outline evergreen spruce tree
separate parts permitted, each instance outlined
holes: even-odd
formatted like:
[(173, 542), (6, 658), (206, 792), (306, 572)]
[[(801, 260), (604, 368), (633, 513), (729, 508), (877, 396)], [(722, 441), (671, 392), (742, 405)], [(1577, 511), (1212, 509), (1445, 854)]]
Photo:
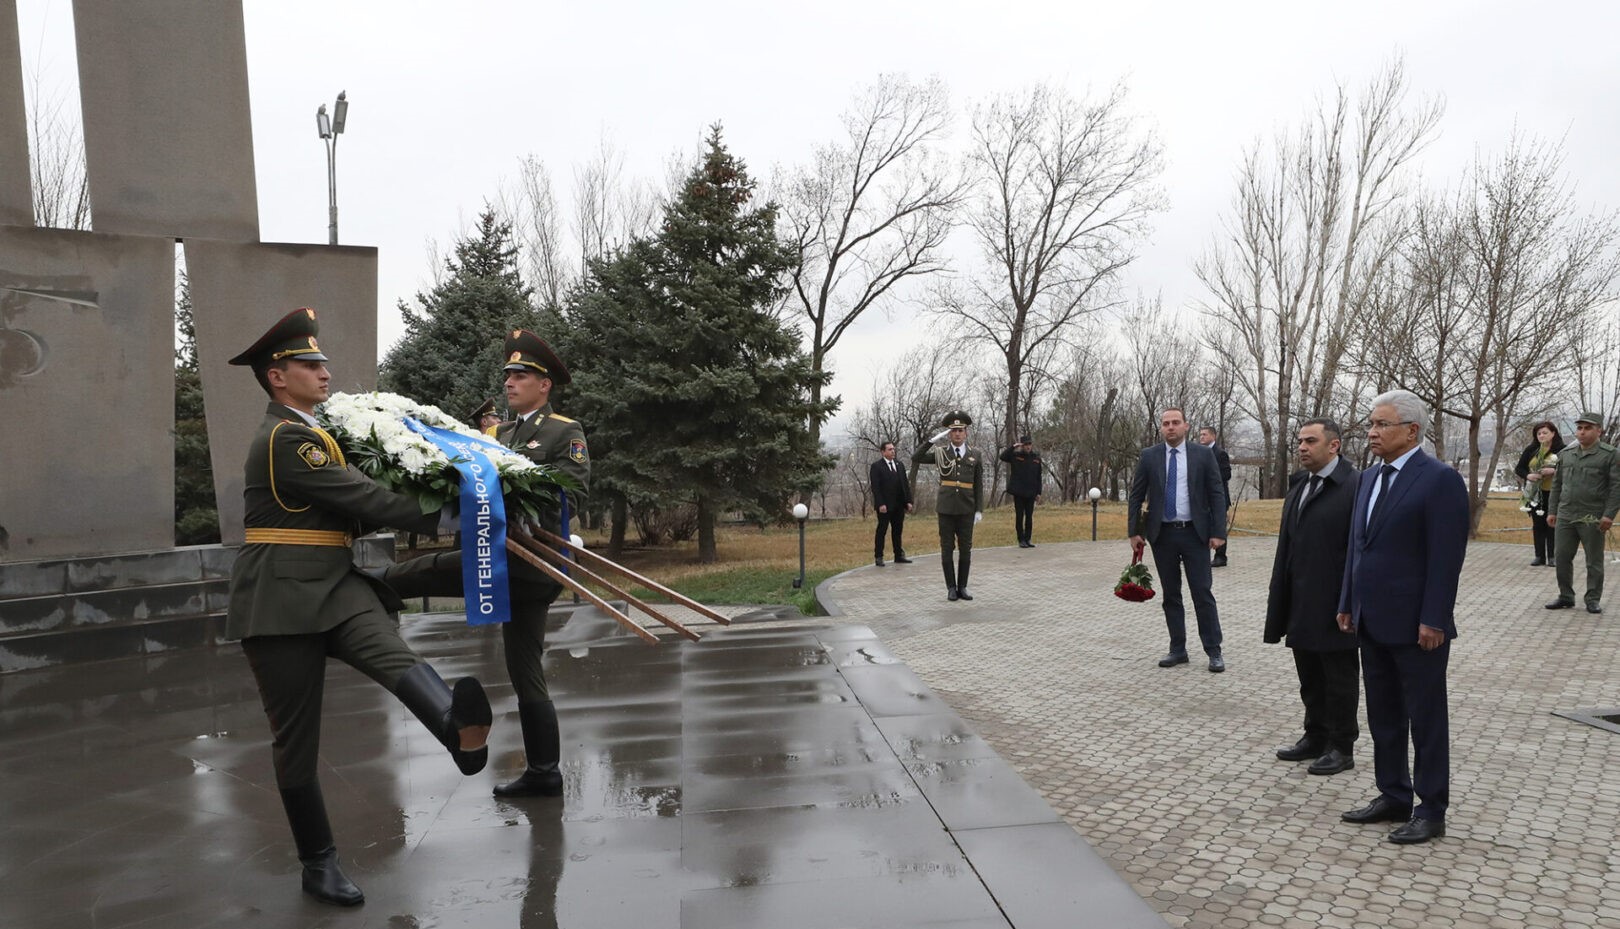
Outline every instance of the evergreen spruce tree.
[(174, 443), (175, 465), (175, 545), (217, 544), (221, 539), (212, 474), (202, 388), (197, 358), (195, 326), (187, 279), (182, 273), (176, 307), (178, 341), (175, 363), (175, 424)]
[(493, 210), (485, 209), (474, 233), (456, 242), (453, 257), (446, 260), (446, 278), (429, 292), (418, 294), (419, 312), (401, 301), (399, 307), (407, 332), (388, 352), (380, 366), (379, 387), (437, 407), (460, 419), (486, 399), (501, 396), (503, 358), (501, 348), (504, 335), (514, 328), (535, 328), (538, 320), (530, 301), (532, 291), (520, 278), (510, 224), (498, 220)]
[[(830, 377), (813, 371), (796, 330), (777, 315), (792, 254), (777, 238), (775, 205), (751, 206), (755, 185), (744, 165), (725, 148), (718, 125), (710, 133), (705, 154), (665, 212), (661, 231), (654, 238), (634, 240), (621, 253), (589, 263), (587, 281), (571, 296), (557, 340), (574, 375), (568, 412), (583, 421), (591, 438), (594, 486), (634, 503), (684, 501), (697, 507), (700, 561), (716, 561), (715, 529), (721, 513), (737, 510), (754, 519), (778, 517), (792, 493), (817, 487), (831, 461), (812, 443), (810, 425), (824, 423), (839, 401), (812, 402), (809, 387)], [(616, 511), (615, 534), (622, 533), (622, 520)]]

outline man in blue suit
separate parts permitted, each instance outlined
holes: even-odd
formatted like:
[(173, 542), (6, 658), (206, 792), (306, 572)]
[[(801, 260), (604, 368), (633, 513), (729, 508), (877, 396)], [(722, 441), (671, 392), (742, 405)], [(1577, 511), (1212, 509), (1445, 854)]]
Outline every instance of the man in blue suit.
[[(1362, 472), (1351, 520), (1349, 546), (1337, 620), (1341, 630), (1357, 630), (1379, 796), (1362, 808), (1344, 813), (1342, 819), (1351, 823), (1406, 822), (1388, 836), (1396, 844), (1422, 843), (1445, 834), (1444, 820), (1449, 798), (1449, 739), (1445, 684), (1450, 641), (1457, 636), (1453, 615), (1469, 528), (1469, 500), (1461, 475), (1424, 453), (1419, 446), (1430, 411), (1416, 395), (1397, 389), (1374, 398), (1369, 423), (1368, 450), (1384, 463)], [(1408, 734), (1414, 747), (1414, 764), (1409, 775), (1407, 755)]]
[(1209, 672), (1223, 672), (1222, 637), (1212, 585), (1210, 552), (1225, 542), (1227, 503), (1217, 460), (1210, 448), (1186, 441), (1189, 426), (1181, 409), (1172, 406), (1161, 413), (1160, 430), (1165, 441), (1142, 450), (1134, 475), (1128, 501), (1128, 524), (1133, 553), (1139, 557), (1145, 546), (1151, 542), (1170, 642), (1169, 652), (1158, 664), (1164, 668), (1189, 662), (1186, 644), (1185, 611), (1181, 593), (1181, 576), (1184, 569), (1193, 599), (1200, 638), (1207, 656)]

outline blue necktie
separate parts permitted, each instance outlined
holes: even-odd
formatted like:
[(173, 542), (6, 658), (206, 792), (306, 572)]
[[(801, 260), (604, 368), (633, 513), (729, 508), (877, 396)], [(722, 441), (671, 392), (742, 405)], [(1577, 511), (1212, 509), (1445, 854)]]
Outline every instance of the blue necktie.
[(1173, 448), (1169, 450), (1170, 458), (1168, 471), (1167, 488), (1166, 519), (1173, 521), (1178, 519), (1176, 507), (1177, 489), (1177, 463), (1178, 449)]

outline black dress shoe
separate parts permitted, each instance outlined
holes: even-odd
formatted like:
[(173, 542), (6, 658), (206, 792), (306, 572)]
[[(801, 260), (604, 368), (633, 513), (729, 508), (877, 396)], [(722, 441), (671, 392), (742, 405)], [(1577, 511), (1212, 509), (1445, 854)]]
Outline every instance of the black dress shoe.
[(1290, 747), (1277, 749), (1275, 755), (1279, 760), (1295, 762), (1318, 758), (1323, 752), (1323, 744), (1308, 737), (1303, 737)]
[(344, 907), (356, 906), (364, 903), (364, 896), (361, 890), (344, 874), (339, 865), (335, 848), (328, 848), (316, 855), (300, 859), (303, 866), (302, 881), (302, 891), (321, 902)]
[(1545, 608), (1550, 610), (1569, 609), (1574, 607), (1574, 602), (1558, 599), (1544, 604)]
[(1218, 556), (1213, 559), (1211, 563), (1211, 567), (1222, 567), (1227, 566), (1228, 562), (1226, 557), (1222, 556)]
[(1531, 562), (1531, 566), (1543, 566), (1547, 564), (1547, 562), (1543, 557), (1538, 556)]
[(1408, 822), (1392, 831), (1387, 840), (1395, 844), (1420, 844), (1445, 835), (1444, 820), (1432, 820), (1413, 817)]
[(1603, 611), (1599, 602), (1588, 602), (1586, 605), (1586, 611), (1591, 614), (1601, 614)]
[(880, 557), (875, 559), (875, 567), (884, 567), (886, 562)]
[(1334, 749), (1330, 748), (1307, 768), (1307, 773), (1313, 775), (1331, 775), (1355, 768), (1353, 758), (1349, 755)]
[(1026, 541), (1026, 548), (1033, 548), (1037, 546), (1031, 541)]
[(893, 559), (894, 563), (899, 564), (909, 564), (913, 561), (903, 555), (896, 555)]
[(957, 595), (961, 600), (970, 601), (974, 599), (965, 586), (957, 588)]
[(1181, 664), (1185, 664), (1189, 662), (1189, 655), (1185, 652), (1178, 652), (1172, 651), (1158, 662), (1160, 667), (1166, 668)]
[(950, 601), (957, 601), (959, 598), (959, 592), (957, 588), (953, 587), (948, 587), (948, 592), (947, 599)]
[(1222, 673), (1227, 669), (1222, 656), (1219, 652), (1208, 655), (1208, 670), (1212, 673)]
[(1399, 804), (1382, 794), (1365, 807), (1343, 813), (1340, 818), (1346, 822), (1361, 824), (1384, 822), (1399, 822), (1411, 818), (1411, 807)]

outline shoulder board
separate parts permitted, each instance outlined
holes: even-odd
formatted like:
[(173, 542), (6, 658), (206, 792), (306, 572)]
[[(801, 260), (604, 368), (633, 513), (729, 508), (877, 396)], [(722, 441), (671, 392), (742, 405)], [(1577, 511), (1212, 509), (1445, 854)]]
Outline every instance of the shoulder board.
[(550, 418), (563, 423), (574, 423), (577, 421), (575, 420), (557, 413), (552, 413), (548, 414), (549, 418)]

